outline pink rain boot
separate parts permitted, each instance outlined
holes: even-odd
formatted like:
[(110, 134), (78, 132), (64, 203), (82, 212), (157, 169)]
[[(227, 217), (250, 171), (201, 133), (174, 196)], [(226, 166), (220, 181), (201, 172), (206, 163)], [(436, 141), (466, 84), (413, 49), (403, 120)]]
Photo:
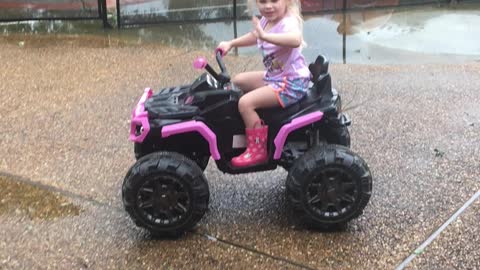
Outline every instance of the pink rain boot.
[(234, 167), (245, 167), (252, 166), (257, 164), (262, 163), (268, 160), (267, 145), (268, 130), (268, 126), (260, 124), (260, 127), (246, 128), (247, 149), (244, 153), (232, 159), (231, 162)]

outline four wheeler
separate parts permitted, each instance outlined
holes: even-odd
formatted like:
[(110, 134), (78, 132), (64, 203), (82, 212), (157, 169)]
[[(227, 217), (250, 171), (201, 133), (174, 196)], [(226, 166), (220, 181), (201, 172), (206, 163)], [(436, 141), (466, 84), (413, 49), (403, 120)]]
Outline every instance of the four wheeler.
[(320, 55), (309, 67), (312, 74), (312, 82), (307, 94), (301, 101), (286, 108), (276, 108), (257, 110), (261, 119), (269, 126), (268, 143), (269, 161), (265, 163), (244, 168), (233, 167), (230, 162), (232, 158), (242, 153), (246, 148), (244, 123), (238, 111), (238, 101), (242, 94), (231, 82), (222, 58), (222, 52), (216, 52), (216, 59), (221, 70), (218, 74), (202, 57), (194, 61), (195, 68), (208, 70), (191, 84), (161, 89), (156, 93), (147, 87), (132, 113), (130, 140), (134, 142), (134, 150), (137, 161), (129, 170), (124, 180), (122, 191), (124, 207), (136, 224), (159, 236), (178, 235), (192, 228), (202, 217), (208, 208), (209, 198), (209, 189), (207, 181), (203, 173), (211, 157), (222, 172), (232, 174), (248, 173), (275, 169), (279, 165), (288, 171), (286, 186), (287, 203), (291, 206), (293, 219), (313, 228), (327, 229), (345, 224), (362, 213), (370, 198), (372, 187), (372, 176), (364, 160), (350, 150), (349, 117), (341, 111), (341, 99), (337, 91), (332, 88), (327, 59)]

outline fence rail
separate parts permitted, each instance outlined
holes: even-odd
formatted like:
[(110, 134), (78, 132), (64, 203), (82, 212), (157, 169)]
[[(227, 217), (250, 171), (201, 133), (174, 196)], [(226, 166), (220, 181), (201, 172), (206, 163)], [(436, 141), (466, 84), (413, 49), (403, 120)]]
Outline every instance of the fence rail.
[(103, 21), (104, 27), (109, 27), (107, 15), (107, 7), (106, 0), (74, 0), (66, 1), (54, 0), (46, 1), (34, 0), (30, 1), (24, 0), (0, 0), (0, 22), (28, 21), (49, 20), (93, 20), (97, 19)]
[[(157, 24), (187, 22), (195, 22), (199, 23), (217, 21), (234, 21), (244, 19), (248, 19), (251, 15), (248, 11), (246, 0), (220, 1), (222, 0), (198, 0), (196, 1), (188, 0), (116, 0), (117, 14), (117, 27), (151, 24)], [(403, 6), (431, 4), (447, 4), (453, 1), (463, 1), (461, 0), (384, 0), (380, 1), (376, 0), (301, 0), (303, 12), (305, 14), (316, 14), (369, 9), (388, 8)]]
[[(116, 4), (116, 22), (118, 28), (137, 25), (189, 22), (233, 21), (236, 26), (237, 20), (248, 19), (251, 15), (247, 7), (247, 0), (108, 0), (110, 5)], [(0, 22), (35, 20), (86, 20), (97, 19), (102, 20), (105, 27), (110, 27), (107, 15), (107, 0), (0, 0)], [(304, 14), (313, 14), (372, 9), (428, 4), (447, 4), (451, 2), (470, 2), (463, 0), (335, 0), (301, 0)]]

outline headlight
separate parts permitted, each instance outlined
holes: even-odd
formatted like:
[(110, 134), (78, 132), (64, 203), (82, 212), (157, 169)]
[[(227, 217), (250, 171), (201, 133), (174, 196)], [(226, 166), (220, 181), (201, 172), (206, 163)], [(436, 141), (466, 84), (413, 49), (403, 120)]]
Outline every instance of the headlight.
[(144, 130), (143, 126), (137, 125), (135, 131), (135, 136), (140, 136), (142, 134)]

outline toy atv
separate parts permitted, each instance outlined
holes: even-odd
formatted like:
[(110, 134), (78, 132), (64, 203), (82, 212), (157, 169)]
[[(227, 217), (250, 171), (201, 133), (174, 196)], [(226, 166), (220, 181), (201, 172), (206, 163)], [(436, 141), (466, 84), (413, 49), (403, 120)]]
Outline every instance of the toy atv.
[(331, 87), (331, 78), (328, 72), (328, 61), (321, 55), (309, 67), (312, 74), (312, 84), (306, 96), (300, 101), (286, 108), (277, 108), (258, 110), (259, 115), (269, 127), (267, 144), (269, 156), (269, 162), (245, 168), (234, 168), (229, 161), (246, 149), (244, 123), (238, 111), (238, 101), (242, 94), (231, 82), (222, 58), (222, 52), (216, 52), (216, 59), (222, 71), (218, 73), (200, 57), (194, 63), (195, 68), (208, 70), (190, 85), (166, 88), (154, 94), (150, 88), (146, 89), (132, 113), (130, 140), (134, 142), (134, 150), (137, 161), (129, 170), (124, 180), (122, 194), (125, 209), (136, 224), (159, 236), (178, 235), (192, 228), (202, 217), (208, 208), (209, 198), (209, 186), (203, 173), (211, 156), (223, 173), (236, 174), (272, 170), (279, 165), (287, 170), (286, 190), (287, 200), (293, 212), (292, 219), (313, 228), (327, 229), (345, 224), (362, 213), (370, 198), (372, 187), (372, 176), (365, 161), (350, 150), (349, 117), (341, 111), (341, 99), (336, 90)]

